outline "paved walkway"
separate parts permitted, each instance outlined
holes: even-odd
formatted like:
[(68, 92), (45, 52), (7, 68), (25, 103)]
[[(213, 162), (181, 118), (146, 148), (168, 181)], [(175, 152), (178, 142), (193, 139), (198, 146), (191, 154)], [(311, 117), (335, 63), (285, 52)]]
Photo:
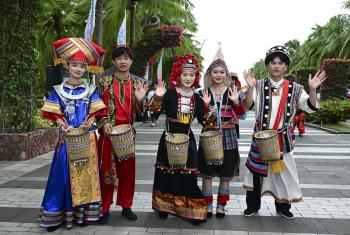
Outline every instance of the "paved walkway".
[[(227, 216), (220, 221), (214, 217), (198, 227), (176, 217), (171, 216), (165, 221), (160, 221), (151, 208), (151, 196), (154, 170), (153, 166), (160, 136), (163, 130), (161, 127), (152, 128), (147, 124), (139, 124), (137, 128), (137, 178), (133, 209), (138, 215), (139, 219), (135, 222), (130, 222), (120, 216), (120, 207), (111, 206), (111, 218), (108, 226), (96, 226), (79, 227), (75, 226), (70, 231), (61, 226), (55, 233), (72, 234), (178, 234), (182, 233), (191, 234), (350, 234), (350, 145), (350, 135), (334, 135), (319, 130), (307, 128), (304, 138), (298, 137), (295, 153), (301, 187), (304, 197), (301, 203), (293, 204), (291, 210), (296, 218), (289, 220), (284, 219), (276, 214), (272, 197), (266, 195), (262, 201), (262, 207), (257, 216), (247, 218), (242, 215), (245, 206), (245, 192), (241, 187), (246, 168), (244, 164), (249, 147), (251, 135), (252, 116), (248, 115), (248, 120), (241, 123), (240, 153), (242, 158), (240, 175), (230, 185), (231, 198), (227, 207)], [(45, 232), (35, 221), (45, 188), (52, 157), (52, 152), (24, 162), (0, 162), (0, 234), (36, 234)], [(195, 124), (194, 133), (198, 136), (201, 128)], [(217, 189), (218, 182), (214, 181), (214, 193)]]

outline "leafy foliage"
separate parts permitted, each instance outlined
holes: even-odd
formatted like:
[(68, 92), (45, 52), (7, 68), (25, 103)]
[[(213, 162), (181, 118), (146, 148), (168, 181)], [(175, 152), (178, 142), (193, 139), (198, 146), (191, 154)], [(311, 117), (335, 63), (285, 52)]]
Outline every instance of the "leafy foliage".
[(137, 45), (134, 51), (134, 55), (137, 60), (135, 60), (131, 69), (134, 74), (139, 76), (143, 76), (145, 71), (146, 66), (149, 59), (151, 57), (158, 52), (163, 48), (172, 47), (176, 47), (181, 45), (182, 37), (182, 28), (174, 26), (162, 26), (147, 32), (141, 41), (137, 43)]
[(344, 100), (336, 98), (331, 98), (325, 101), (321, 101), (320, 108), (317, 113), (311, 114), (307, 114), (306, 116), (306, 120), (309, 121), (320, 124), (325, 124), (338, 123), (339, 121), (343, 121), (350, 118), (350, 100)]
[(37, 68), (38, 55), (36, 49), (34, 30), (35, 24), (35, 16), (37, 12), (40, 0), (29, 0), (25, 1), (17, 0), (11, 1), (1, 1), (2, 17), (0, 29), (1, 35), (0, 46), (1, 50), (0, 61), (0, 92), (0, 105), (1, 109), (0, 120), (1, 132), (7, 131), (18, 132), (29, 131), (33, 129), (33, 122), (32, 118), (35, 105), (34, 99), (36, 79), (38, 77)]

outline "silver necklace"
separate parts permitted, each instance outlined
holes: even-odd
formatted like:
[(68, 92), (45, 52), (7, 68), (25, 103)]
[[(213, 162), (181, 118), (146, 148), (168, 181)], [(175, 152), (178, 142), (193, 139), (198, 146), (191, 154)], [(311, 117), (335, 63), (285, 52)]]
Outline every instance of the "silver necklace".
[(62, 82), (64, 83), (61, 83), (59, 90), (60, 94), (64, 97), (70, 100), (79, 100), (87, 96), (89, 92), (88, 85), (89, 84), (84, 83), (85, 88), (86, 88), (84, 92), (78, 95), (73, 95), (68, 93), (63, 89), (66, 82)]

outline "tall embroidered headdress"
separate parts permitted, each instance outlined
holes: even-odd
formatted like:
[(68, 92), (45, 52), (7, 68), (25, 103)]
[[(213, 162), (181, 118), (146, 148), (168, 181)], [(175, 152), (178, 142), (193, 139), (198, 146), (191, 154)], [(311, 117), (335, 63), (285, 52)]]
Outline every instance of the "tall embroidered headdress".
[(211, 79), (210, 74), (213, 69), (217, 67), (221, 67), (225, 69), (226, 73), (225, 85), (229, 86), (231, 82), (231, 79), (228, 68), (225, 62), (223, 52), (221, 48), (220, 46), (214, 57), (213, 61), (209, 66), (206, 71), (204, 75), (204, 87), (208, 88), (209, 87), (211, 86)]
[(69, 62), (74, 62), (85, 63), (89, 72), (95, 73), (99, 73), (103, 71), (103, 67), (105, 52), (100, 46), (90, 40), (85, 39), (81, 38), (65, 38), (57, 41), (53, 42), (52, 46), (54, 59), (54, 64), (56, 65), (61, 63), (65, 65)]

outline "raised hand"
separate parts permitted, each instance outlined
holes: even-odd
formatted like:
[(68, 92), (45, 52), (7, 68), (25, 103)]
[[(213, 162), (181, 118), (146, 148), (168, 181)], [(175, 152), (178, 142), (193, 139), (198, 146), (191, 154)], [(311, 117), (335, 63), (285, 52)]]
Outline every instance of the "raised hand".
[(247, 72), (246, 69), (243, 73), (243, 76), (245, 80), (249, 87), (250, 88), (254, 87), (256, 84), (256, 80), (254, 76), (254, 75), (251, 74), (251, 72)]
[(232, 101), (233, 101), (234, 104), (238, 104), (239, 102), (239, 94), (238, 87), (234, 85), (234, 86), (228, 88), (229, 90), (228, 94), (228, 98)]
[(142, 102), (146, 95), (149, 87), (148, 84), (149, 83), (143, 83), (139, 81), (138, 80), (138, 84), (135, 92), (135, 97), (138, 102)]
[(205, 105), (208, 106), (211, 100), (211, 96), (209, 90), (206, 88), (204, 88), (202, 93), (203, 95), (201, 97)]
[(157, 96), (162, 97), (165, 93), (166, 92), (165, 83), (164, 81), (158, 81), (157, 87), (155, 93)]
[(320, 86), (322, 83), (323, 82), (324, 82), (326, 78), (326, 74), (324, 70), (318, 70), (314, 77), (312, 78), (311, 74), (309, 75), (308, 86), (309, 84), (309, 89), (313, 89), (316, 90), (316, 88)]

